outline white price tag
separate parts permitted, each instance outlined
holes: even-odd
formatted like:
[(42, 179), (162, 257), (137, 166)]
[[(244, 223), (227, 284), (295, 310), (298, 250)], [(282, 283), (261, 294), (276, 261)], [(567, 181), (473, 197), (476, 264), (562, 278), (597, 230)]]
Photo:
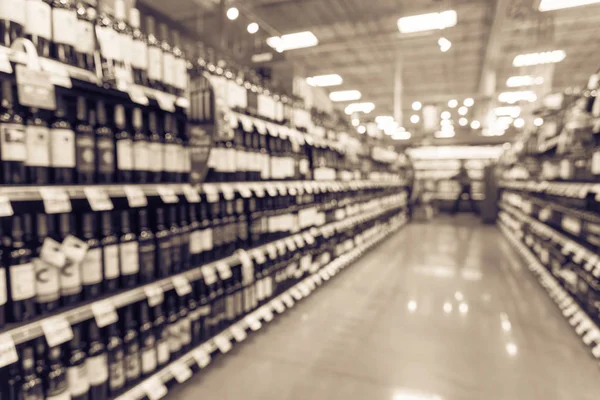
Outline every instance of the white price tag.
[(0, 335), (0, 368), (14, 363), (18, 361), (18, 355), (15, 346), (14, 341), (11, 335), (7, 333)]
[(73, 334), (71, 326), (64, 316), (60, 316), (50, 317), (45, 319), (41, 321), (41, 326), (47, 341), (49, 347), (54, 347), (71, 340), (73, 338)]
[(75, 263), (79, 263), (83, 261), (85, 257), (88, 250), (88, 246), (87, 243), (75, 237), (76, 236), (68, 235), (63, 241), (61, 245), (61, 251), (66, 257), (68, 259)]
[(323, 284), (322, 283), (322, 279), (320, 275), (318, 274), (314, 274), (313, 276), (312, 274), (312, 279), (314, 283), (314, 284), (319, 285)]
[(192, 354), (197, 363), (200, 368), (204, 368), (210, 363), (211, 359), (211, 357), (209, 353), (202, 349), (196, 349)]
[(148, 205), (147, 198), (145, 194), (141, 188), (136, 186), (125, 186), (124, 191), (128, 201), (129, 207), (134, 208), (145, 207)]
[(260, 310), (260, 312), (265, 322), (269, 322), (273, 320), (273, 314), (271, 308), (267, 306), (263, 306)]
[(178, 203), (179, 199), (173, 188), (166, 186), (160, 186), (156, 189), (162, 201), (166, 204), (171, 204)]
[(324, 281), (328, 281), (330, 279), (330, 275), (325, 269), (321, 269), (319, 272), (319, 274)]
[(276, 242), (275, 245), (277, 249), (281, 255), (286, 254), (287, 250), (286, 249), (286, 245), (284, 241), (280, 240)]
[(293, 239), (295, 243), (298, 248), (302, 248), (305, 246), (305, 242), (302, 236), (300, 235), (295, 235), (293, 238)]
[(311, 292), (308, 286), (303, 282), (301, 282), (298, 286), (299, 290), (303, 297), (307, 297)]
[(264, 198), (265, 196), (265, 189), (263, 185), (259, 184), (254, 184), (252, 187), (252, 189), (255, 193), (257, 198)]
[(242, 267), (247, 268), (253, 268), (253, 263), (251, 258), (248, 253), (245, 250), (241, 249), (237, 251), (237, 254), (242, 265)]
[(271, 305), (275, 311), (279, 314), (281, 314), (285, 311), (285, 307), (283, 303), (280, 299), (275, 299), (271, 301)]
[(167, 388), (164, 384), (159, 378), (155, 376), (149, 379), (142, 384), (143, 389), (149, 400), (159, 400), (163, 398), (168, 392)]
[(144, 288), (145, 293), (148, 299), (148, 303), (150, 307), (154, 307), (164, 302), (164, 293), (161, 287), (157, 285), (151, 285)]
[(0, 197), (0, 217), (12, 216), (14, 213), (12, 206), (8, 197), (3, 195), (1, 196)]
[(257, 318), (252, 314), (247, 316), (244, 319), (247, 324), (252, 331), (258, 331), (262, 326), (262, 324), (258, 318)]
[(291, 238), (286, 238), (284, 241), (287, 248), (290, 252), (293, 252), (297, 250), (296, 244), (295, 244), (293, 239)]
[(239, 325), (241, 324), (236, 324), (230, 328), (230, 331), (232, 335), (238, 343), (242, 342), (243, 341), (247, 338), (247, 334), (244, 328)]
[(266, 258), (264, 252), (260, 249), (256, 249), (252, 251), (253, 256), (257, 264), (261, 265), (265, 263), (266, 262)]
[(281, 297), (281, 298), (283, 302), (286, 306), (288, 308), (290, 308), (294, 306), (295, 302), (291, 295), (288, 293), (284, 293)]
[(232, 345), (229, 339), (222, 334), (220, 335), (219, 335), (214, 338), (214, 342), (218, 349), (224, 354), (228, 353), (231, 349)]
[(186, 184), (182, 186), (183, 193), (188, 203), (199, 203), (201, 200), (199, 192), (199, 190), (194, 188), (190, 185)]
[(218, 274), (221, 280), (225, 280), (231, 278), (232, 276), (232, 272), (231, 268), (227, 263), (223, 262), (219, 262), (216, 266)]
[(189, 281), (186, 277), (182, 276), (177, 276), (172, 279), (172, 282), (179, 297), (184, 296), (190, 294), (192, 291), (192, 287)]
[(177, 98), (175, 96), (157, 91), (153, 91), (153, 94), (160, 108), (165, 111), (172, 113), (175, 112), (175, 102)]
[(39, 189), (44, 205), (44, 209), (47, 214), (70, 213), (72, 210), (70, 199), (65, 189), (57, 188), (44, 187)]
[(242, 198), (250, 198), (252, 197), (252, 193), (248, 185), (244, 184), (238, 184), (236, 187), (237, 190)]
[(185, 382), (191, 378), (193, 373), (189, 366), (183, 362), (176, 362), (171, 364), (169, 368), (171, 373), (177, 381), (180, 384)]
[(127, 92), (129, 96), (134, 103), (147, 106), (149, 104), (149, 100), (147, 96), (145, 95), (144, 90), (140, 87), (136, 85), (127, 85)]
[(269, 258), (273, 260), (277, 258), (278, 257), (277, 248), (272, 243), (268, 243), (266, 247), (267, 253), (269, 254)]
[(220, 184), (220, 189), (223, 194), (223, 196), (226, 200), (230, 201), (234, 199), (235, 197), (235, 192), (233, 187), (229, 184)]
[(62, 268), (66, 262), (66, 258), (65, 254), (61, 250), (61, 244), (58, 242), (48, 237), (47, 236), (44, 240), (42, 247), (40, 251), (40, 258), (46, 262), (58, 268)]
[(295, 287), (291, 289), (290, 288), (289, 292), (296, 301), (298, 301), (302, 299), (303, 298), (303, 294), (302, 293), (298, 288)]
[(110, 300), (106, 300), (93, 303), (91, 307), (94, 316), (98, 327), (102, 328), (115, 323), (118, 321), (118, 315), (115, 308), (114, 304)]
[(308, 232), (304, 232), (302, 235), (303, 238), (305, 242), (309, 245), (311, 245), (315, 243), (315, 238)]
[(213, 266), (211, 265), (206, 265), (201, 267), (201, 271), (205, 282), (207, 285), (211, 285), (217, 282), (217, 276)]
[(95, 187), (85, 187), (84, 190), (85, 195), (89, 202), (90, 206), (93, 211), (106, 211), (113, 210), (114, 206), (112, 201), (105, 190), (103, 188)]

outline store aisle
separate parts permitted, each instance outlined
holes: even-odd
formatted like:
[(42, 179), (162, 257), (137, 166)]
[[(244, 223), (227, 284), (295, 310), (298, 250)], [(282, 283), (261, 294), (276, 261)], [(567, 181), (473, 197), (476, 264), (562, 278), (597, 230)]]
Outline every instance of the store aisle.
[(584, 348), (554, 305), (495, 227), (483, 226), (472, 217), (461, 216), (456, 218), (440, 217), (432, 223), (412, 223), (303, 301), (239, 345), (229, 354), (214, 361), (213, 365), (170, 393), (168, 399), (271, 400), (533, 400), (596, 399), (600, 390), (600, 373), (598, 365)]

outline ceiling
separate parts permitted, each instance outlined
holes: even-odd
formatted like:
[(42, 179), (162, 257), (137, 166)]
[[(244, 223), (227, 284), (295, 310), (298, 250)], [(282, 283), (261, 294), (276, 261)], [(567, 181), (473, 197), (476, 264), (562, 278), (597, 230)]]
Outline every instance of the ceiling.
[[(567, 56), (564, 61), (554, 66), (553, 77), (547, 88), (554, 90), (576, 85), (584, 86), (589, 76), (600, 66), (600, 55), (594, 42), (600, 35), (600, 5), (592, 5), (544, 13), (537, 12), (538, 0), (230, 0), (226, 6), (237, 5), (245, 18), (233, 22), (218, 18), (221, 0), (140, 0), (204, 37), (211, 37), (238, 24), (236, 35), (254, 46), (268, 36), (310, 30), (319, 38), (319, 46), (284, 53), (285, 60), (298, 73), (308, 76), (336, 73), (342, 76), (344, 83), (330, 90), (358, 89), (362, 92), (362, 101), (372, 101), (377, 105), (372, 115), (394, 115), (394, 93), (400, 93), (403, 125), (410, 129), (411, 104), (415, 101), (439, 104), (442, 109), (450, 99), (476, 98), (474, 113), (495, 93), (508, 90), (505, 83), (509, 76), (537, 73), (531, 69), (512, 67), (512, 60), (517, 54), (556, 49), (566, 50)], [(455, 9), (459, 18), (457, 25), (442, 32), (454, 44), (448, 53), (442, 53), (437, 43), (440, 31), (408, 35), (400, 34), (396, 24), (399, 17), (447, 10)], [(262, 36), (252, 42), (245, 30), (245, 23), (253, 19), (260, 23)]]

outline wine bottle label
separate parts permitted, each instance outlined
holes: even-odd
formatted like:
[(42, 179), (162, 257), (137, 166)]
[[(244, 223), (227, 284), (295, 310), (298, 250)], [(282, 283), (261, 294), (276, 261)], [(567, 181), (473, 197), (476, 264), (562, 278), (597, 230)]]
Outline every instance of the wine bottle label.
[(84, 134), (76, 135), (76, 162), (77, 170), (83, 173), (90, 173), (94, 172), (95, 167), (94, 140), (92, 136)]
[(134, 171), (148, 171), (150, 162), (149, 159), (149, 152), (148, 143), (144, 140), (139, 141), (135, 141), (133, 144), (133, 151)]
[(259, 300), (263, 300), (265, 297), (265, 290), (264, 279), (256, 282), (256, 286), (257, 294)]
[(104, 384), (108, 379), (108, 362), (106, 353), (105, 353), (92, 357), (88, 357), (86, 360), (86, 364), (88, 377), (88, 381), (91, 386), (98, 386)]
[(235, 315), (236, 317), (241, 315), (245, 312), (244, 311), (243, 305), (244, 307), (243, 291), (242, 290), (238, 290), (238, 291), (234, 293), (234, 309)]
[(64, 390), (59, 392), (60, 393), (53, 393), (50, 391), (48, 391), (47, 396), (46, 394), (45, 400), (71, 400), (71, 394), (68, 389), (65, 384), (65, 386)]
[(0, 149), (1, 159), (4, 161), (14, 161), (25, 162), (27, 157), (26, 138), (25, 129), (23, 125), (17, 124), (0, 124)]
[(175, 60), (173, 54), (168, 52), (163, 52), (163, 80), (166, 84), (171, 85), (174, 83), (174, 62)]
[(33, 125), (31, 126), (27, 126), (25, 130), (26, 142), (26, 150), (27, 156), (25, 162), (26, 166), (43, 167), (48, 167), (50, 164), (50, 130), (44, 126), (37, 126)]
[(77, 20), (77, 34), (75, 46), (76, 51), (86, 54), (93, 54), (95, 50), (96, 44), (96, 38), (95, 33), (94, 24), (89, 21), (83, 20)]
[(270, 162), (271, 156), (267, 154), (263, 154), (263, 160), (261, 174), (261, 178), (265, 180), (267, 180), (271, 178), (271, 166), (270, 168), (271, 163)]
[(115, 45), (119, 39), (118, 34), (112, 27), (108, 27), (96, 26), (96, 33), (101, 52), (103, 57), (110, 60), (120, 60), (120, 46)]
[(189, 316), (189, 314), (187, 317), (183, 318), (179, 321), (180, 341), (183, 347), (191, 344), (192, 339), (191, 334), (191, 320)]
[(105, 279), (114, 279), (120, 277), (119, 260), (119, 245), (110, 245), (103, 248), (104, 266), (104, 273)]
[(167, 363), (169, 361), (170, 357), (170, 348), (168, 340), (162, 340), (157, 342), (157, 357), (158, 363), (159, 365), (163, 365)]
[(46, 262), (39, 258), (35, 258), (33, 262), (36, 280), (35, 285), (36, 301), (39, 303), (45, 303), (58, 300), (60, 296), (60, 282), (59, 277), (60, 273), (60, 269)]
[(165, 238), (159, 243), (160, 255), (161, 269), (170, 271), (172, 264), (172, 249), (171, 242), (170, 238)]
[(234, 296), (235, 295), (231, 294), (227, 296), (226, 295), (225, 304), (225, 315), (228, 320), (233, 320), (235, 317), (235, 301)]
[(150, 243), (146, 243), (139, 246), (139, 258), (140, 268), (143, 272), (143, 275), (147, 277), (154, 277), (155, 259), (155, 255), (156, 247), (151, 241)]
[(175, 61), (175, 81), (174, 83), (175, 87), (181, 90), (185, 90), (188, 85), (188, 80), (187, 61), (182, 58), (176, 58)]
[(168, 338), (169, 345), (169, 349), (171, 353), (176, 353), (181, 349), (180, 332), (180, 328), (178, 323), (173, 323), (167, 327), (169, 335)]
[(183, 170), (182, 172), (186, 173), (190, 173), (192, 170), (192, 152), (190, 148), (188, 147), (183, 147)]
[(55, 43), (75, 46), (77, 43), (77, 35), (74, 34), (77, 30), (78, 25), (77, 12), (73, 9), (52, 8), (52, 39)]
[(271, 276), (269, 276), (265, 278), (264, 287), (264, 298), (269, 298), (272, 296), (273, 292), (273, 280)]
[(129, 171), (133, 169), (133, 142), (129, 139), (119, 139), (116, 145), (117, 153), (117, 165), (119, 170), (124, 171)]
[(227, 152), (227, 167), (226, 172), (235, 173), (236, 171), (236, 150), (232, 148), (229, 148)]
[(80, 364), (82, 365), (69, 367), (67, 370), (67, 377), (69, 388), (70, 393), (73, 397), (82, 395), (86, 394), (89, 390), (90, 386), (86, 367), (86, 363)]
[(142, 349), (141, 364), (142, 374), (148, 374), (156, 370), (157, 366), (157, 350), (153, 347), (151, 347)]
[(202, 232), (203, 234), (203, 243), (202, 247), (204, 251), (211, 251), (213, 248), (213, 231), (211, 228), (207, 228)]
[(0, 19), (11, 21), (24, 26), (26, 20), (25, 5), (25, 0), (0, 0)]
[(146, 43), (142, 40), (133, 40), (131, 47), (131, 63), (132, 67), (137, 69), (144, 70), (148, 70), (148, 47)]
[(131, 63), (132, 59), (130, 58), (132, 57), (133, 39), (130, 35), (122, 33), (118, 35), (119, 39), (120, 47), (120, 59), (125, 63)]
[(82, 281), (84, 285), (90, 285), (97, 284), (101, 282), (103, 277), (102, 264), (102, 248), (96, 248), (88, 250), (82, 263), (83, 272), (82, 275)]
[(52, 36), (52, 26), (51, 7), (47, 2), (36, 0), (26, 0), (26, 20), (24, 29), (26, 34), (37, 36), (50, 40)]
[(179, 145), (176, 145), (176, 154), (174, 166), (174, 172), (181, 173), (183, 172), (184, 168), (184, 159), (183, 146)]
[(203, 248), (203, 232), (199, 230), (197, 230), (190, 233), (190, 245), (189, 249), (191, 254), (199, 254), (202, 252)]
[(211, 308), (210, 305), (206, 305), (198, 307), (198, 313), (200, 317), (205, 317), (209, 316), (211, 312)]
[(98, 157), (98, 168), (99, 172), (105, 174), (109, 174), (114, 172), (114, 145), (113, 141), (109, 138), (105, 137), (100, 137), (97, 139)]
[(210, 168), (217, 170), (218, 168), (220, 156), (220, 149), (218, 148), (212, 148), (209, 153), (208, 166)]
[(175, 144), (169, 144), (164, 144), (164, 151), (165, 149), (164, 158), (164, 170), (170, 172), (176, 172), (177, 170), (176, 166), (179, 162), (178, 157), (178, 146)]
[(11, 297), (13, 301), (19, 301), (33, 298), (35, 295), (35, 286), (36, 282), (35, 277), (35, 271), (33, 263), (27, 263), (25, 264), (9, 266)]
[(149, 163), (149, 170), (154, 172), (158, 172), (163, 171), (164, 158), (163, 153), (163, 144), (158, 142), (151, 142), (148, 146), (150, 159), (153, 161)]
[(65, 296), (72, 295), (76, 294), (81, 292), (82, 288), (81, 271), (81, 262), (76, 262), (71, 259), (67, 258), (65, 265), (61, 268), (59, 277), (61, 290), (61, 295)]
[(245, 150), (239, 149), (235, 150), (234, 150), (236, 154), (235, 155), (235, 170), (238, 172), (243, 172), (247, 170), (246, 154)]
[(122, 243), (120, 246), (121, 273), (123, 275), (130, 275), (134, 274), (139, 273), (138, 242), (134, 242)]
[(152, 80), (161, 81), (163, 73), (162, 71), (163, 63), (163, 54), (162, 50), (158, 47), (150, 46), (148, 49), (148, 77)]
[(59, 128), (59, 129), (50, 129), (51, 145), (51, 166), (61, 168), (74, 168), (76, 164), (75, 145), (75, 135), (73, 130)]
[(114, 355), (114, 359), (110, 361), (109, 370), (109, 386), (111, 390), (117, 390), (123, 387), (125, 383), (125, 373), (123, 361), (124, 356), (121, 350)]
[(0, 268), (0, 306), (4, 306), (7, 302), (7, 289), (6, 272), (4, 268)]
[(140, 359), (139, 350), (139, 345), (136, 343), (130, 343), (128, 347), (128, 351), (126, 355), (125, 354), (126, 376), (127, 380), (134, 380), (140, 377), (141, 371)]

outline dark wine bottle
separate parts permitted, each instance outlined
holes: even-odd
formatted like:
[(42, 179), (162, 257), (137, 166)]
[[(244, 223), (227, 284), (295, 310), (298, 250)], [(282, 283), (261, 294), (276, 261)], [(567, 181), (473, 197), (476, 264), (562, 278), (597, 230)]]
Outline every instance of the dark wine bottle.
[(26, 183), (25, 163), (27, 155), (25, 127), (24, 127), (22, 117), (15, 111), (14, 104), (13, 88), (10, 80), (2, 80), (2, 99), (0, 105), (0, 155), (2, 175), (2, 183), (7, 184), (22, 184)]
[(140, 274), (140, 283), (150, 283), (156, 279), (156, 272), (155, 268), (156, 262), (156, 251), (155, 238), (153, 232), (149, 229), (148, 220), (148, 209), (140, 209), (138, 212), (138, 230), (139, 252)]
[(146, 183), (148, 180), (148, 175), (150, 167), (149, 147), (148, 140), (143, 130), (143, 121), (141, 109), (136, 107), (132, 113), (132, 125), (134, 130), (133, 139), (133, 150), (134, 172), (134, 181), (138, 183)]
[[(81, 264), (83, 262), (67, 257), (66, 263), (60, 272), (61, 300), (63, 305), (68, 306), (75, 304), (80, 301), (82, 293)], [(72, 232), (75, 232), (74, 216), (71, 214), (58, 214), (60, 241), (64, 241)]]
[(121, 183), (130, 183), (133, 179), (133, 144), (131, 135), (127, 130), (127, 124), (126, 120), (125, 109), (122, 104), (117, 104), (114, 109), (115, 136), (117, 157), (117, 181)]
[(132, 46), (132, 56), (131, 61), (134, 79), (134, 83), (144, 86), (148, 86), (148, 46), (146, 37), (140, 29), (140, 11), (133, 7), (130, 11), (130, 17), (129, 22), (131, 26), (133, 39)]
[(87, 353), (86, 364), (88, 379), (90, 385), (89, 400), (106, 400), (108, 397), (108, 363), (106, 347), (102, 340), (102, 334), (95, 320), (91, 319), (88, 323), (88, 333), (87, 340), (88, 344)]
[(100, 50), (100, 60), (102, 72), (105, 83), (108, 87), (115, 85), (116, 73), (115, 67), (116, 68), (119, 61), (121, 48), (118, 42), (118, 35), (114, 28), (114, 22), (111, 15), (108, 12), (106, 4), (105, 3), (104, 8), (100, 8), (98, 16), (96, 20), (96, 32), (97, 40)]
[(60, 346), (56, 346), (48, 349), (47, 364), (47, 375), (44, 382), (45, 390), (45, 400), (61, 400), (70, 398), (69, 391), (69, 387), (67, 377), (67, 373), (62, 361), (62, 350)]
[(159, 304), (153, 308), (153, 329), (156, 342), (156, 349), (158, 368), (164, 367), (170, 361), (170, 351), (168, 330), (166, 328), (166, 318), (163, 309), (163, 304)]
[(137, 240), (137, 235), (132, 231), (129, 211), (125, 210), (120, 212), (121, 229), (121, 233), (119, 249), (121, 279), (122, 287), (127, 288), (131, 288), (137, 285), (139, 278), (140, 265), (139, 262), (139, 246)]
[(175, 58), (171, 46), (169, 42), (169, 33), (167, 25), (165, 23), (161, 23), (160, 26), (161, 45), (162, 53), (162, 59), (163, 63), (162, 68), (162, 75), (163, 91), (174, 94), (174, 89), (173, 85), (174, 81), (174, 70)]
[(23, 377), (22, 377), (19, 363), (14, 363), (4, 368), (5, 371), (0, 371), (6, 373), (6, 376), (1, 376), (6, 383), (3, 387), (2, 396), (6, 397), (10, 400), (21, 400), (21, 386), (23, 381)]
[(82, 214), (80, 224), (81, 228), (80, 233), (82, 239), (89, 246), (81, 266), (81, 273), (84, 299), (89, 300), (97, 298), (102, 292), (103, 269), (102, 256), (102, 249), (99, 241), (96, 236), (97, 230), (97, 217), (96, 213), (86, 212)]
[(83, 0), (80, 0), (77, 6), (77, 34), (75, 47), (76, 61), (76, 65), (80, 68), (96, 73), (96, 64), (94, 55), (96, 48), (96, 38), (95, 29), (97, 13), (95, 8)]
[(141, 378), (141, 373), (140, 344), (138, 334), (138, 326), (134, 311), (134, 305), (130, 305), (125, 307), (123, 315), (123, 322), (124, 332), (123, 343), (125, 355), (125, 372), (127, 383), (127, 385), (133, 385)]
[(35, 290), (36, 294), (36, 300), (38, 313), (42, 315), (54, 311), (59, 307), (60, 301), (60, 269), (50, 263), (46, 260), (40, 258), (40, 254), (43, 243), (47, 236), (56, 237), (57, 233), (55, 230), (54, 217), (42, 213), (38, 213), (36, 226), (37, 238), (34, 254), (33, 262), (35, 270), (36, 286)]
[(173, 168), (173, 172), (172, 181), (175, 183), (188, 182), (183, 180), (184, 175), (187, 176), (189, 175), (189, 171), (187, 167), (190, 163), (189, 158), (189, 154), (184, 147), (183, 139), (179, 134), (178, 123), (177, 118), (173, 118), (171, 133), (172, 133), (175, 145), (174, 149), (176, 156), (176, 161)]
[(171, 241), (172, 269), (172, 273), (178, 273), (182, 271), (182, 265), (181, 242), (181, 232), (177, 222), (178, 219), (177, 206), (169, 206), (169, 218), (170, 228), (169, 226)]
[(44, 399), (43, 387), (41, 378), (36, 374), (35, 367), (35, 360), (33, 347), (31, 345), (27, 345), (20, 349), (21, 359), (22, 381), (20, 391), (23, 400), (40, 400)]
[(191, 321), (187, 307), (188, 303), (188, 299), (189, 295), (183, 296), (177, 298), (179, 305), (178, 313), (179, 327), (179, 339), (181, 347), (180, 355), (187, 352), (191, 349), (192, 339), (192, 330)]
[(27, 176), (27, 182), (31, 184), (40, 185), (44, 185), (49, 183), (50, 152), (50, 131), (47, 123), (42, 117), (40, 110), (36, 108), (31, 108), (30, 112), (27, 119), (27, 125), (25, 129), (26, 141), (26, 146), (27, 156), (25, 161)]
[[(27, 214), (24, 216), (16, 215), (12, 217), (11, 235), (12, 243), (9, 258), (9, 278), (10, 296), (12, 321), (17, 322), (27, 321), (35, 316), (35, 288), (36, 284), (35, 271), (31, 258), (31, 250), (25, 246), (24, 238), (25, 234), (31, 235), (31, 215)], [(25, 232), (25, 228), (29, 228), (30, 232)], [(30, 220), (26, 225), (24, 219)]]
[(14, 0), (9, 2), (6, 2), (0, 10), (0, 37), (1, 41), (0, 44), (6, 47), (10, 47), (17, 38), (24, 36), (24, 28), (26, 21), (26, 0)]
[(181, 47), (181, 40), (179, 32), (175, 29), (172, 33), (173, 39), (173, 45), (172, 50), (174, 57), (174, 80), (173, 85), (175, 90), (174, 94), (181, 97), (184, 96), (188, 85), (188, 78), (187, 61), (184, 53)]
[(167, 112), (164, 116), (164, 133), (163, 137), (164, 143), (164, 164), (162, 181), (164, 182), (175, 183), (176, 166), (179, 160), (178, 158), (177, 143), (172, 131), (173, 125), (173, 116)]
[(71, 400), (89, 400), (90, 384), (86, 367), (86, 359), (85, 344), (81, 330), (83, 325), (79, 324), (72, 327), (73, 337), (69, 342), (67, 348), (67, 376), (70, 395)]
[(158, 128), (156, 114), (151, 111), (148, 115), (148, 135), (149, 143), (148, 147), (150, 160), (149, 167), (149, 182), (156, 183), (161, 183), (163, 178), (164, 160), (164, 144), (158, 132)]
[(148, 41), (148, 82), (149, 86), (157, 90), (163, 90), (163, 51), (161, 47), (161, 43), (156, 35), (156, 26), (154, 17), (150, 16), (146, 16), (146, 29)]
[(32, 41), (36, 48), (38, 56), (41, 57), (49, 58), (51, 54), (52, 26), (52, 13), (51, 6), (52, 0), (26, 0), (26, 20), (24, 28), (25, 36), (28, 39)]
[(89, 120), (89, 115), (86, 98), (82, 96), (77, 96), (77, 122), (75, 127), (76, 135), (76, 182), (79, 184), (94, 184), (96, 162), (95, 137), (94, 127)]
[(0, 225), (0, 290), (0, 328), (6, 324), (7, 320), (7, 312), (8, 290), (9, 292), (7, 277), (8, 279), (7, 272), (6, 263), (5, 263), (8, 250), (1, 243), (4, 242), (5, 236), (4, 232), (8, 232), (9, 230), (4, 228), (1, 223)]
[(116, 33), (117, 42), (113, 45), (119, 46), (119, 56), (116, 65), (120, 68), (125, 68), (126, 65), (130, 65), (131, 59), (132, 39), (132, 31), (127, 22), (126, 9), (125, 0), (114, 0), (114, 30)]
[(125, 386), (126, 380), (124, 358), (125, 358), (122, 338), (121, 340), (119, 329), (116, 323), (109, 325), (107, 331), (108, 337), (106, 349), (108, 355), (109, 375), (109, 393), (111, 396), (115, 396), (119, 394)]
[(177, 294), (173, 292), (169, 292), (165, 294), (167, 306), (167, 326), (169, 346), (171, 360), (177, 359), (180, 355), (182, 345), (180, 336), (179, 313), (177, 302)]
[(75, 47), (77, 43), (77, 36), (73, 34), (77, 31), (77, 10), (74, 4), (69, 0), (54, 0), (52, 4), (52, 40), (53, 44), (51, 54), (53, 58), (63, 63), (73, 65), (77, 65), (77, 59), (75, 51)]
[(179, 213), (180, 239), (181, 269), (185, 271), (191, 268), (190, 240), (191, 227), (188, 221), (188, 205), (181, 205), (178, 207)]
[(157, 253), (156, 257), (157, 265), (157, 278), (164, 278), (172, 274), (172, 248), (171, 233), (165, 223), (165, 208), (160, 207), (155, 210), (155, 225), (156, 247)]
[(157, 368), (157, 357), (156, 340), (152, 322), (150, 319), (150, 313), (148, 304), (145, 300), (140, 303), (140, 328), (141, 360), (141, 372), (143, 377), (147, 377), (155, 372)]
[(98, 175), (97, 183), (105, 184), (114, 182), (115, 168), (115, 152), (114, 135), (112, 129), (108, 126), (107, 121), (106, 107), (104, 101), (100, 100), (97, 103), (97, 110), (96, 115), (97, 119), (96, 134), (96, 147), (97, 177)]
[(203, 248), (203, 233), (200, 222), (198, 221), (197, 208), (195, 204), (189, 204), (189, 242), (190, 266), (193, 268), (200, 266), (201, 262), (201, 255)]
[(102, 234), (101, 245), (103, 250), (104, 282), (104, 291), (109, 293), (118, 290), (120, 278), (119, 243), (118, 239), (113, 228), (111, 212), (107, 211), (102, 213)]
[(51, 169), (54, 183), (68, 185), (74, 183), (74, 174), (76, 163), (76, 155), (75, 134), (67, 118), (67, 106), (63, 96), (57, 96), (57, 107), (54, 120), (50, 127), (51, 159)]

